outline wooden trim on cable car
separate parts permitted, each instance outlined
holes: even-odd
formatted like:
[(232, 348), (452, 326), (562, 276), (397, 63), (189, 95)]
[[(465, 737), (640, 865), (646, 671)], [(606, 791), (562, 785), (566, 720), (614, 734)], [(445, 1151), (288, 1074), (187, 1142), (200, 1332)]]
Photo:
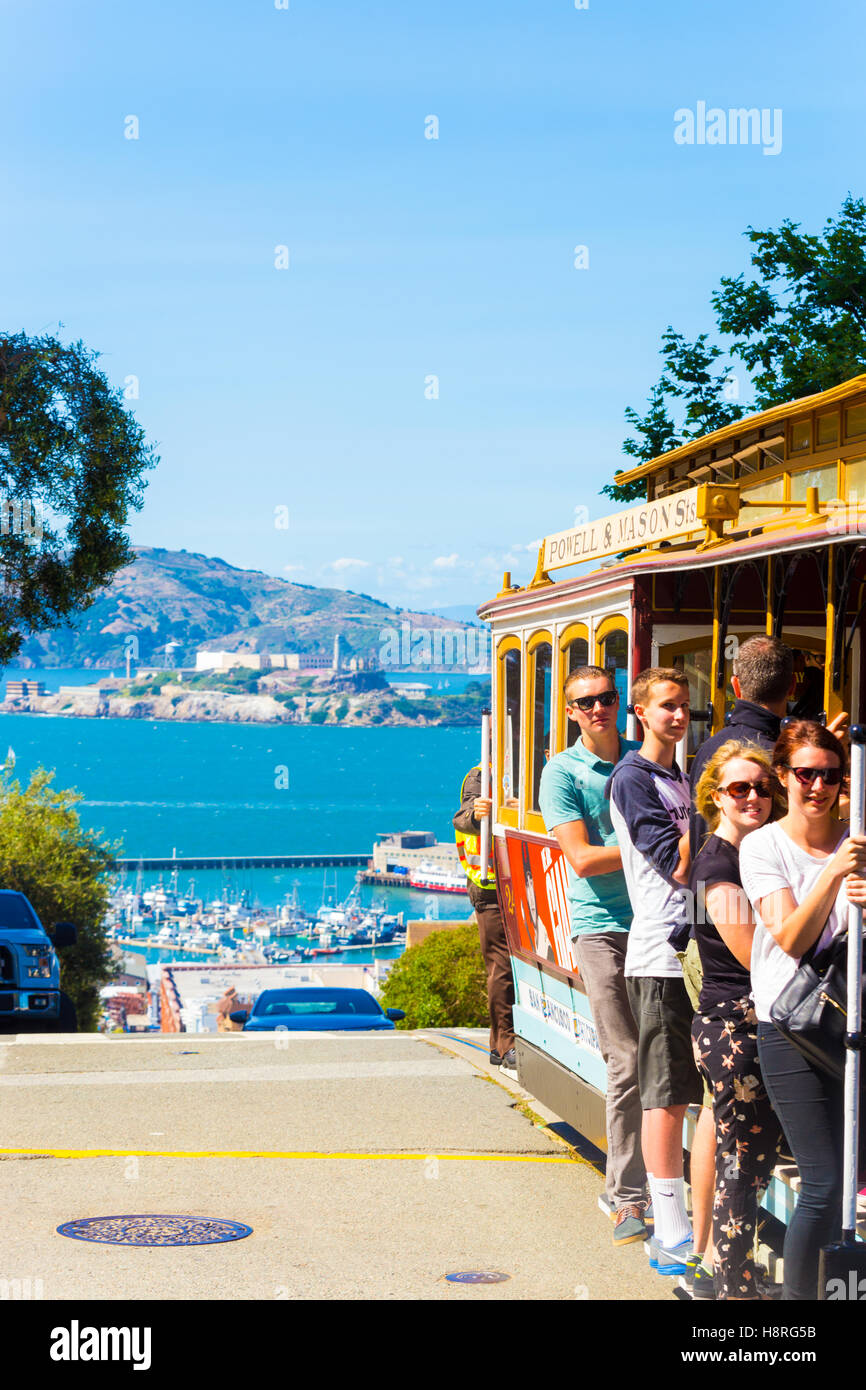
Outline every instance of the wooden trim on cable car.
[[(535, 653), (540, 646), (547, 644), (551, 651), (551, 697), (553, 697), (554, 653), (554, 638), (550, 629), (536, 629), (527, 639), (525, 649), (523, 712), (521, 735), (521, 778), (520, 799), (524, 829), (543, 835), (547, 833), (541, 813), (530, 805), (532, 787), (531, 762), (534, 743), (535, 683)], [(552, 712), (551, 708), (551, 728), (552, 732)]]
[(604, 659), (603, 648), (605, 639), (613, 632), (623, 632), (628, 642), (629, 634), (629, 624), (627, 615), (613, 614), (604, 618), (595, 630), (595, 664), (601, 667)]
[[(525, 679), (525, 663), (521, 640), (518, 635), (512, 634), (500, 639), (496, 647), (496, 693), (497, 725), (495, 733), (498, 759), (497, 764), (497, 784), (495, 788), (495, 805), (496, 819), (502, 823), (516, 829), (518, 825), (518, 807), (508, 807), (503, 804), (502, 793), (502, 780), (504, 765), (506, 718), (507, 713), (503, 658), (508, 652), (516, 650), (521, 656), (521, 695), (520, 699), (521, 723), (523, 722), (523, 683)], [(522, 760), (522, 745), (523, 731), (521, 727), (519, 744)]]

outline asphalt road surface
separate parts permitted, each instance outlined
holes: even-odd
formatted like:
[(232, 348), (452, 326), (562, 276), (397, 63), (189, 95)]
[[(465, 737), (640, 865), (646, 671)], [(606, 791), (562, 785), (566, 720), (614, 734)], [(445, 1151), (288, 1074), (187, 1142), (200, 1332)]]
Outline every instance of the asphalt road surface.
[[(611, 1223), (596, 1206), (604, 1184), (599, 1170), (521, 1108), (527, 1102), (544, 1121), (554, 1119), (516, 1085), (488, 1067), (483, 1033), (459, 1031), (374, 1035), (164, 1035), (0, 1040), (0, 1199), (5, 1216), (0, 1265), (0, 1293), (27, 1279), (45, 1300), (152, 1299), (671, 1300), (670, 1282), (652, 1273), (640, 1244), (614, 1249)], [(58, 1224), (84, 1217), (173, 1213), (238, 1221), (254, 1228), (249, 1238), (221, 1245), (142, 1248), (87, 1243), (58, 1235)], [(457, 1270), (507, 1274), (500, 1284), (450, 1284), (444, 1276)]]

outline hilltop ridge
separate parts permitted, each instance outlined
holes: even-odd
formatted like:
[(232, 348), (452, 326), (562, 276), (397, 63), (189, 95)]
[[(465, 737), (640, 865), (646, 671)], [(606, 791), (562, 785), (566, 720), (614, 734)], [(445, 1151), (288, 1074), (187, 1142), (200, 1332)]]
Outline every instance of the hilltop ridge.
[(329, 657), (339, 633), (345, 655), (377, 657), (384, 643), (383, 629), (398, 629), (407, 622), (415, 629), (477, 632), (467, 623), (433, 614), (395, 608), (368, 595), (340, 589), (321, 588), (230, 565), (219, 557), (138, 545), (133, 563), (123, 568), (72, 626), (33, 634), (23, 644), (15, 665), (23, 667), (118, 667), (124, 663), (127, 637), (135, 636), (140, 664), (162, 664), (166, 643), (178, 644), (171, 664), (194, 666), (197, 651), (213, 648), (260, 653), (294, 651)]

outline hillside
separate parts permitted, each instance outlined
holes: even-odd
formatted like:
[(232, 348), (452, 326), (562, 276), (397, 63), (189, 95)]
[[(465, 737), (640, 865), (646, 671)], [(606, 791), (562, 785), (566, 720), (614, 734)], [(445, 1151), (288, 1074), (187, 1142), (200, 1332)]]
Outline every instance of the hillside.
[(125, 638), (136, 637), (140, 664), (163, 664), (166, 642), (179, 643), (171, 664), (194, 667), (196, 651), (211, 648), (266, 653), (292, 651), (331, 656), (336, 634), (340, 633), (344, 656), (378, 656), (388, 641), (387, 630), (399, 632), (405, 622), (414, 630), (470, 631), (476, 644), (479, 631), (452, 619), (393, 608), (367, 596), (340, 590), (307, 586), (254, 571), (238, 569), (215, 557), (137, 546), (135, 563), (122, 569), (73, 628), (42, 632), (25, 641), (16, 664), (25, 667), (121, 667), (125, 658)]

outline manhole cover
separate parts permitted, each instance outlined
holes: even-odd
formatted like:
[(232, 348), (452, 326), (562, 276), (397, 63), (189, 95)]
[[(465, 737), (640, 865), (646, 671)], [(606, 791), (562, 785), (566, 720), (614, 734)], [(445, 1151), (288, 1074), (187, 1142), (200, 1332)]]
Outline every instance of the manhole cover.
[(57, 1233), (74, 1239), (102, 1243), (138, 1246), (167, 1246), (198, 1245), (227, 1242), (242, 1239), (253, 1233), (251, 1227), (234, 1221), (202, 1218), (192, 1216), (147, 1214), (114, 1216), (74, 1220), (58, 1226)]
[(450, 1273), (445, 1276), (446, 1280), (453, 1282), (476, 1284), (490, 1284), (508, 1281), (511, 1277), (505, 1273), (490, 1271), (463, 1271)]

